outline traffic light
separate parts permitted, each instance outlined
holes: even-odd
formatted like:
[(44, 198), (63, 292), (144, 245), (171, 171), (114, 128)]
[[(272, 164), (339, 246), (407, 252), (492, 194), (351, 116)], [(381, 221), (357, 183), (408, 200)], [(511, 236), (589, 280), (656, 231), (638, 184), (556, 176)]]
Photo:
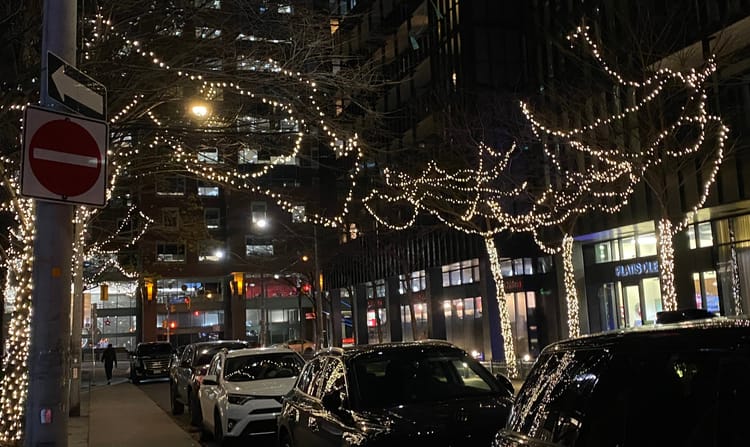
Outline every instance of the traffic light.
[(191, 301), (190, 297), (185, 297), (184, 300), (185, 306), (186, 304), (187, 309), (190, 309), (191, 307)]
[(174, 321), (170, 321), (169, 324), (169, 328), (171, 329), (175, 329), (177, 327), (177, 323)]

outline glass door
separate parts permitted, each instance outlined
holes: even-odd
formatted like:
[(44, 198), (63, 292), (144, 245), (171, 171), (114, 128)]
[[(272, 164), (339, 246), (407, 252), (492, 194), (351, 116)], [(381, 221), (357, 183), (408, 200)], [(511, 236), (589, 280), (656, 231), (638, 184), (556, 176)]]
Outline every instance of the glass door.
[(622, 291), (623, 305), (625, 313), (625, 322), (627, 327), (640, 326), (643, 324), (643, 320), (640, 297), (640, 288), (638, 284), (633, 285), (622, 285)]

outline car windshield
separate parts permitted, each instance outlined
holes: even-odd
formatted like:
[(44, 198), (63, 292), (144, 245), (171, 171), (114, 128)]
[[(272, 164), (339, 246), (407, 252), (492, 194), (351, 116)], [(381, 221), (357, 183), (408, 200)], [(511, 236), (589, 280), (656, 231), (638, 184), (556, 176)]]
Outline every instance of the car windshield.
[(459, 355), (447, 355), (440, 353), (425, 353), (409, 352), (368, 354), (356, 358), (353, 369), (358, 390), (358, 406), (362, 408), (370, 408), (387, 407), (401, 404), (439, 401), (475, 395), (495, 394), (502, 390), (486, 369), (473, 359)]
[(247, 345), (243, 343), (225, 343), (214, 345), (206, 346), (199, 350), (194, 365), (196, 366), (209, 364), (216, 353), (223, 349), (229, 349), (227, 350), (247, 348)]
[(173, 350), (171, 345), (164, 343), (165, 344), (160, 343), (158, 344), (153, 344), (141, 345), (137, 347), (137, 355), (144, 356), (166, 355), (170, 355)]
[(250, 381), (257, 380), (298, 376), (303, 366), (304, 362), (298, 355), (289, 353), (269, 353), (267, 354), (256, 354), (241, 356), (227, 358), (224, 370), (224, 376), (225, 380), (232, 382)]

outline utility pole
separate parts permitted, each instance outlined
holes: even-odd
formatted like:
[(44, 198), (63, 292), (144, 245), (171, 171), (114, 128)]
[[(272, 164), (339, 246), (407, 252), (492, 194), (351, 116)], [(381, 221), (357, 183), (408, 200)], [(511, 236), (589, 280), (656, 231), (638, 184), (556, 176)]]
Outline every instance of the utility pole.
[(323, 298), (322, 291), (322, 283), (320, 276), (318, 253), (317, 225), (313, 224), (314, 263), (315, 274), (314, 285), (314, 294), (316, 309), (316, 319), (318, 323), (319, 339), (317, 342), (318, 348), (326, 347), (327, 343), (325, 319), (323, 313), (323, 307), (322, 302)]
[(80, 216), (76, 216), (74, 235), (74, 241), (76, 248), (74, 265), (76, 269), (73, 284), (73, 301), (71, 323), (71, 341), (70, 339), (72, 364), (69, 397), (69, 416), (80, 416), (80, 390), (82, 358), (82, 347), (83, 307), (83, 278), (84, 244), (83, 238), (84, 228), (84, 224), (79, 220)]
[[(73, 205), (48, 202), (37, 200), (36, 207), (33, 278), (32, 307), (29, 365), (29, 387), (26, 416), (24, 443), (27, 447), (44, 445), (67, 446), (68, 407), (69, 387), (68, 378), (70, 359), (71, 266), (73, 231)], [(47, 55), (50, 51), (69, 61), (76, 61), (76, 22), (77, 2), (73, 0), (44, 0), (43, 21), (41, 81), (41, 106), (52, 106), (47, 83), (48, 73)]]

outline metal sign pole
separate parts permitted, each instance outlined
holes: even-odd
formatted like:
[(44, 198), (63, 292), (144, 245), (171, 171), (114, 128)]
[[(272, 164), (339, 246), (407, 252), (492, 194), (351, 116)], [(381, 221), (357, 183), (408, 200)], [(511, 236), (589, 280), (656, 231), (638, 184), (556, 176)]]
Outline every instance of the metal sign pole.
[[(67, 446), (68, 406), (70, 358), (71, 267), (73, 232), (73, 205), (36, 201), (36, 237), (34, 243), (34, 253), (31, 332), (29, 364), (29, 382), (24, 441), (24, 446), (52, 445), (63, 447)], [(51, 50), (68, 60), (76, 60), (76, 18), (77, 6), (75, 0), (45, 0), (43, 14), (42, 56), (41, 79), (47, 79), (47, 54)], [(44, 81), (41, 86), (41, 105), (51, 105), (48, 87)]]

